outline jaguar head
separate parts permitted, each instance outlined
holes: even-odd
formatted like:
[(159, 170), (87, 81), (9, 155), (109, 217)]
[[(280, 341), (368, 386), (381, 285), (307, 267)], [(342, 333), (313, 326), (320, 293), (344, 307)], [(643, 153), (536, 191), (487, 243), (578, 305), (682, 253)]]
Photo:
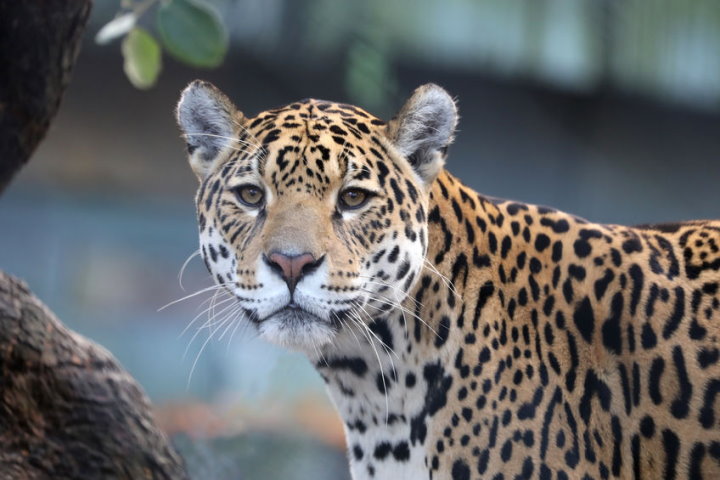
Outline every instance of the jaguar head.
[(231, 292), (248, 321), (254, 323), (263, 338), (286, 347), (310, 353), (333, 342), (339, 332), (368, 323), (400, 304), (416, 282), (428, 247), (427, 209), (430, 186), (443, 167), (445, 154), (458, 121), (455, 103), (443, 88), (430, 84), (417, 88), (394, 119), (386, 123), (355, 106), (309, 99), (247, 117), (219, 90), (207, 82), (195, 81), (184, 90), (177, 108), (177, 119), (187, 144), (189, 162), (200, 183), (196, 199), (201, 253), (217, 284)]

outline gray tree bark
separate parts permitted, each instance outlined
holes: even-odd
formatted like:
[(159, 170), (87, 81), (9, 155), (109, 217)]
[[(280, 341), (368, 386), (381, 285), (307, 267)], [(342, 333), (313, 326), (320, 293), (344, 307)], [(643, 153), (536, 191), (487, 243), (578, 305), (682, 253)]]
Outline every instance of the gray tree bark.
[[(19, 280), (0, 272), (0, 480), (188, 479), (183, 462), (154, 422), (148, 400), (138, 385), (107, 351), (65, 327)], [(0, 0), (0, 194), (29, 158), (45, 134), (58, 109), (62, 95), (69, 82), (91, 6), (91, 0)]]
[(68, 329), (17, 279), (0, 272), (0, 479), (187, 479), (184, 464), (154, 422), (148, 400), (136, 382), (118, 363), (109, 352)]

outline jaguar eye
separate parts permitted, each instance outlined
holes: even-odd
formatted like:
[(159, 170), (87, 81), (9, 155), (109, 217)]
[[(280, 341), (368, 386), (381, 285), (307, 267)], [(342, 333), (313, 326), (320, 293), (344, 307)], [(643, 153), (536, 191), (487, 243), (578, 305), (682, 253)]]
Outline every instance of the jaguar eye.
[(254, 185), (242, 185), (234, 189), (236, 195), (240, 202), (247, 206), (252, 207), (258, 207), (262, 202), (264, 198), (263, 190), (259, 187)]
[(369, 192), (356, 188), (349, 188), (341, 193), (339, 200), (339, 206), (343, 209), (350, 210), (357, 209), (366, 204), (370, 197)]

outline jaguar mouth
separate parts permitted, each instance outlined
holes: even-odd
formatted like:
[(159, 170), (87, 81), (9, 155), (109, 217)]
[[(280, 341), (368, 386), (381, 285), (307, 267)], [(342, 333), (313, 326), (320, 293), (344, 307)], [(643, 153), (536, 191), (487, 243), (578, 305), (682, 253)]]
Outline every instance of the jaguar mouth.
[(266, 321), (272, 318), (277, 320), (294, 324), (299, 324), (313, 322), (322, 322), (322, 319), (296, 303), (292, 301), (285, 306), (282, 307), (271, 314), (262, 321)]
[(292, 302), (278, 309), (257, 323), (258, 329), (261, 336), (272, 343), (297, 351), (311, 354), (323, 346), (331, 342), (336, 332), (331, 324), (297, 304)]

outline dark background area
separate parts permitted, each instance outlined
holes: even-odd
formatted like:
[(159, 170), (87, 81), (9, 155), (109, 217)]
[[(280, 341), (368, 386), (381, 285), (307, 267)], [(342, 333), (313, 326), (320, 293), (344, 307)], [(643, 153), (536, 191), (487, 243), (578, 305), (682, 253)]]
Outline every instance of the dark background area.
[[(166, 57), (158, 86), (148, 91), (135, 90), (125, 79), (118, 45), (96, 46), (91, 37), (119, 8), (116, 2), (98, 0), (70, 88), (46, 140), (6, 193), (0, 207), (0, 267), (22, 278), (71, 327), (103, 344), (116, 355), (151, 395), (163, 426), (178, 437), (198, 478), (275, 478), (326, 478), (311, 469), (317, 458), (334, 458), (337, 471), (344, 471), (341, 426), (323, 392), (321, 382), (304, 359), (262, 343), (249, 328), (206, 343), (207, 329), (201, 331), (183, 356), (196, 328), (180, 335), (210, 295), (199, 295), (158, 312), (162, 306), (211, 283), (197, 257), (187, 265), (183, 291), (176, 280), (183, 262), (197, 247), (193, 199), (196, 187), (172, 113), (181, 89), (195, 77), (213, 81), (248, 115), (304, 97), (317, 97), (357, 104), (385, 118), (390, 118), (417, 85), (436, 81), (459, 99), (461, 126), (447, 164), (451, 172), (483, 194), (549, 205), (598, 222), (631, 224), (720, 217), (720, 5), (715, 1), (455, 1), (339, 2), (327, 1), (215, 1), (231, 34), (230, 54), (221, 68), (210, 71), (192, 70)], [(270, 474), (264, 459), (290, 458)]]

